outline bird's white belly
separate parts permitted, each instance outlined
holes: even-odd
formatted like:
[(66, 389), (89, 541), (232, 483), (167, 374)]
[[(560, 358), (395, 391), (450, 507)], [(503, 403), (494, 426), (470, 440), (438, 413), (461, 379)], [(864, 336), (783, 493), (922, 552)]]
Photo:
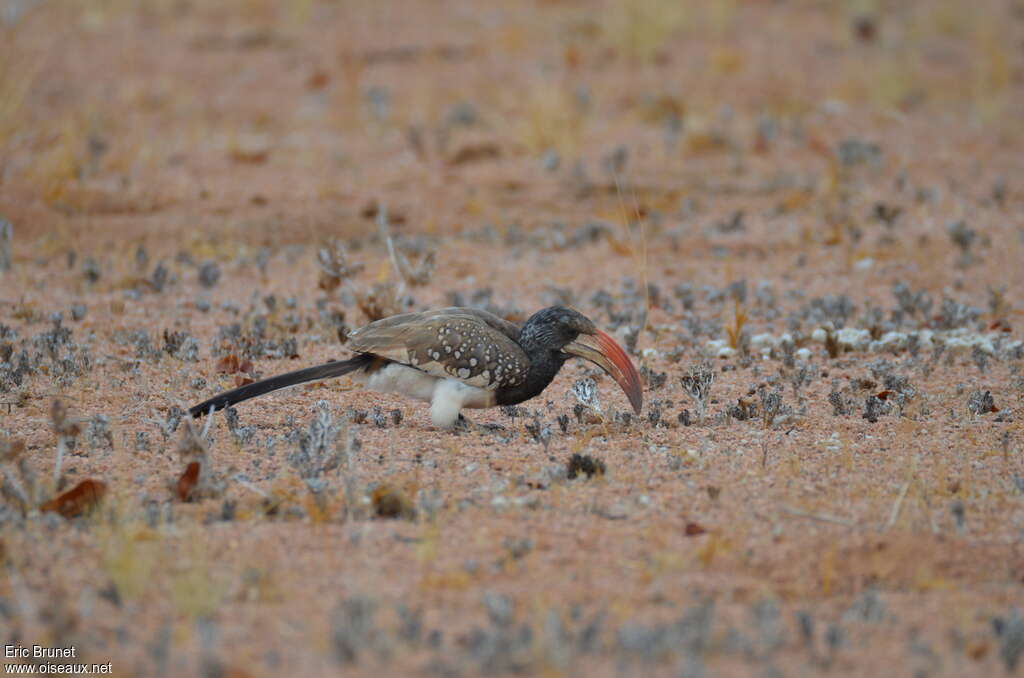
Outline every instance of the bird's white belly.
[(369, 375), (365, 383), (366, 388), (380, 392), (397, 393), (416, 399), (431, 402), (431, 420), (438, 427), (449, 427), (454, 425), (462, 408), (485, 408), (495, 405), (495, 392), (470, 385), (456, 379), (442, 379), (434, 377), (414, 368), (396, 363), (391, 363)]
[(435, 387), (440, 380), (417, 369), (397, 363), (390, 363), (384, 367), (371, 373), (365, 381), (365, 387), (371, 390), (388, 393), (397, 393), (416, 399), (424, 401), (432, 401)]

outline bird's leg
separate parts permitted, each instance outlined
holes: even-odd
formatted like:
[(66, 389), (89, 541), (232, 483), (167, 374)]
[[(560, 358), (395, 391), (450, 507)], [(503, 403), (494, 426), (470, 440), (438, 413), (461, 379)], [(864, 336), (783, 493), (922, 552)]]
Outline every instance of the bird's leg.
[(460, 413), (452, 426), (453, 430), (461, 432), (469, 432), (472, 424), (465, 416)]

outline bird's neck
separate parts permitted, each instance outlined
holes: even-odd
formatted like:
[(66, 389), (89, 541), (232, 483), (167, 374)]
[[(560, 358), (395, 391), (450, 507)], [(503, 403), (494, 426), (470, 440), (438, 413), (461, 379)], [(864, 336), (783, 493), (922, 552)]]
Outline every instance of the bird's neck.
[(530, 361), (530, 366), (526, 378), (523, 383), (516, 387), (500, 390), (497, 394), (497, 405), (510, 405), (517, 404), (530, 399), (540, 394), (552, 381), (566, 360), (570, 356), (560, 351), (552, 351), (546, 349), (527, 352)]
[(531, 319), (524, 324), (521, 329), (516, 341), (531, 360), (543, 353), (550, 352), (545, 345), (546, 334), (544, 328), (535, 323)]

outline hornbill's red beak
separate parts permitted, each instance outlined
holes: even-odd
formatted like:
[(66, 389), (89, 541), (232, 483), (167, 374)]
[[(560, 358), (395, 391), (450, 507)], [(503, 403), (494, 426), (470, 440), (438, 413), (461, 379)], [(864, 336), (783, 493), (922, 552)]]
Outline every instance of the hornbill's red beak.
[(643, 400), (639, 376), (628, 356), (618, 343), (602, 330), (595, 330), (593, 334), (580, 334), (576, 340), (563, 347), (564, 352), (581, 357), (598, 365), (617, 382), (627, 396), (636, 413), (640, 414)]

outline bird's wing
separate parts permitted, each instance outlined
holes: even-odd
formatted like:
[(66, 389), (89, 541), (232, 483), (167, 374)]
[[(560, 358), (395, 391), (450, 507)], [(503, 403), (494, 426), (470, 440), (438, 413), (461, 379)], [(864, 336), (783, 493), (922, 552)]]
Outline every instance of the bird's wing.
[(513, 325), (490, 314), (470, 309), (450, 308), (426, 312), (401, 314), (376, 321), (351, 333), (349, 347), (356, 352), (375, 355), (416, 368), (435, 377), (456, 379), (468, 385), (489, 390), (520, 385), (525, 379), (530, 363), (524, 351), (507, 333), (519, 330)]

